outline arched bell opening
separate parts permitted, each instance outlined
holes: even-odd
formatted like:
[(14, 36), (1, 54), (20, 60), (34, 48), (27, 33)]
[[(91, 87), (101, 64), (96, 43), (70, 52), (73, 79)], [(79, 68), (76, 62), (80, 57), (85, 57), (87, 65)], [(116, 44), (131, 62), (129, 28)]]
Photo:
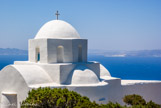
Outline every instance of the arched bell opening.
[(64, 61), (64, 47), (62, 46), (58, 46), (57, 49), (57, 63), (63, 63)]

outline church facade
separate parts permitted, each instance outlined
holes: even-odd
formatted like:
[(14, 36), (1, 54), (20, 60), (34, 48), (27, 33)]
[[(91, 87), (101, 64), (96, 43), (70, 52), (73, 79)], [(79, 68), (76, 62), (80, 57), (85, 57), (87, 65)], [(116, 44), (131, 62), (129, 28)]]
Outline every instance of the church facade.
[(34, 89), (41, 87), (62, 88), (67, 88), (70, 90), (76, 91), (82, 95), (89, 97), (92, 101), (96, 101), (98, 103), (107, 103), (108, 101), (117, 102), (123, 104), (122, 98), (126, 95), (131, 94), (138, 94), (142, 96), (148, 101), (152, 100), (157, 103), (161, 105), (161, 81), (155, 81), (133, 80), (122, 80), (119, 78), (112, 77), (107, 69), (102, 65), (98, 62), (92, 61), (92, 62), (87, 60), (88, 56), (87, 54), (88, 44), (88, 39), (81, 39), (76, 29), (66, 22), (61, 20), (52, 20), (43, 25), (37, 34), (34, 39), (29, 39), (29, 57), (29, 61), (15, 61), (13, 65), (9, 65), (3, 68), (0, 72), (0, 98), (1, 108), (15, 108), (20, 107), (20, 103), (27, 97), (29, 90)]

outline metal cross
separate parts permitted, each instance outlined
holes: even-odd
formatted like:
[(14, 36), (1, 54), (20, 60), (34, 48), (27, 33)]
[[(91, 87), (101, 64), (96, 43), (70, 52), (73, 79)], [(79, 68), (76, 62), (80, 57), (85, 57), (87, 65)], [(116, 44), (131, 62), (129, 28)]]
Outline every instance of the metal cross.
[(58, 21), (58, 17), (60, 14), (58, 12), (58, 10), (55, 14)]

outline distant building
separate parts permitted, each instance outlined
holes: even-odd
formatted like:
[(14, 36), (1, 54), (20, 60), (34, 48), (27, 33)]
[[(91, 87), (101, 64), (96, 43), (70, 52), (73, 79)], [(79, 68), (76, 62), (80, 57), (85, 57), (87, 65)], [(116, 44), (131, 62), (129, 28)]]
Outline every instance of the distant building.
[(34, 88), (42, 87), (61, 88), (67, 88), (89, 97), (92, 101), (94, 100), (98, 103), (107, 103), (108, 101), (123, 103), (122, 99), (125, 95), (130, 94), (138, 94), (142, 96), (148, 101), (152, 100), (157, 103), (161, 105), (161, 81), (153, 81), (131, 80), (122, 80), (119, 78), (115, 78), (111, 76), (109, 72), (104, 66), (97, 62), (91, 62), (87, 61), (88, 39), (81, 39), (77, 31), (68, 23), (61, 20), (54, 20), (48, 22), (41, 28), (37, 34), (34, 39), (29, 39), (29, 61), (15, 61), (13, 65), (7, 66), (0, 71), (0, 98), (1, 108), (15, 108), (20, 107), (20, 103), (27, 97), (28, 91)]

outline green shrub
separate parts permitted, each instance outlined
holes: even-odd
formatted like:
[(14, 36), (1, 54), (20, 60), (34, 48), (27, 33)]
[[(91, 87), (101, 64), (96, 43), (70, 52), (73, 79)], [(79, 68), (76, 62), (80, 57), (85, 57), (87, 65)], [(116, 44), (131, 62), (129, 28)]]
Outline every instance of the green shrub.
[(54, 88), (56, 89), (46, 88), (38, 88), (36, 91), (35, 89), (31, 90), (28, 94), (28, 97), (22, 103), (21, 108), (56, 108), (71, 108), (76, 107), (78, 106), (83, 108), (84, 107), (88, 108), (96, 106), (98, 106), (99, 105), (94, 102), (91, 102), (88, 97), (82, 96), (79, 94), (73, 91), (69, 91), (68, 89), (64, 89), (58, 88), (60, 89)]
[(108, 102), (108, 104), (102, 104), (98, 107), (101, 108), (128, 108), (125, 106), (121, 106), (120, 104), (116, 103)]
[(22, 108), (160, 108), (160, 105), (156, 104), (155, 103), (151, 101), (146, 104), (145, 100), (140, 96), (138, 95), (132, 94), (134, 95), (128, 95), (123, 98), (123, 101), (129, 105), (133, 105), (131, 107), (123, 106), (117, 103), (114, 103), (110, 102), (106, 104), (98, 104), (95, 102), (91, 102), (89, 98), (81, 95), (73, 91), (69, 91), (69, 90), (65, 88), (66, 89), (56, 88), (53, 89), (49, 88), (38, 88), (37, 90), (33, 89), (28, 93), (28, 97), (22, 102), (21, 107)]
[(147, 107), (145, 108), (161, 108), (161, 106), (151, 101), (149, 101), (146, 105)]
[(145, 105), (146, 103), (146, 101), (139, 95), (134, 94), (132, 95), (126, 95), (123, 99), (124, 102), (129, 105)]
[(126, 104), (131, 105), (132, 108), (161, 108), (161, 106), (151, 101), (146, 103), (146, 101), (139, 95), (134, 94), (132, 95), (126, 95), (123, 99), (123, 100)]

